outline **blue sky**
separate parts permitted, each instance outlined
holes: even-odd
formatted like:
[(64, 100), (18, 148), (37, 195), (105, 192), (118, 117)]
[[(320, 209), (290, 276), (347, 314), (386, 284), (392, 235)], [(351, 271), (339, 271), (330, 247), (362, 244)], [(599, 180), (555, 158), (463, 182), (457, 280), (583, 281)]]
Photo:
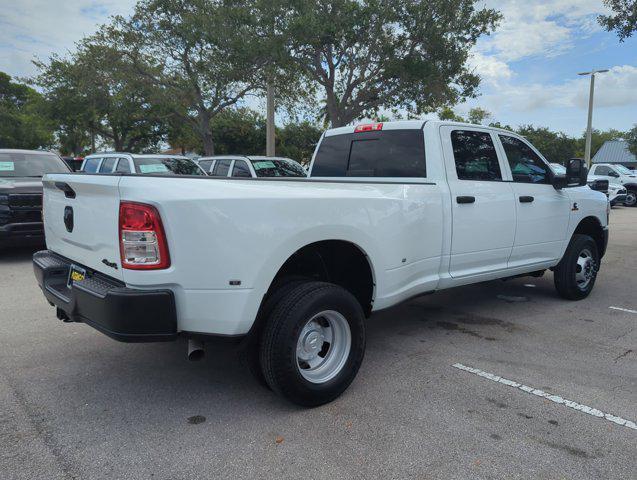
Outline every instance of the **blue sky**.
[[(597, 76), (594, 121), (595, 128), (628, 130), (637, 122), (637, 36), (620, 44), (615, 34), (602, 31), (594, 18), (605, 11), (602, 0), (526, 0), (496, 1), (486, 0), (486, 4), (501, 11), (504, 18), (495, 34), (481, 39), (472, 53), (471, 65), (482, 78), (479, 97), (456, 107), (457, 113), (464, 114), (473, 106), (480, 106), (492, 113), (492, 119), (510, 125), (530, 124), (545, 126), (578, 136), (586, 127), (586, 109), (588, 97), (588, 78), (578, 77), (576, 73), (594, 68), (610, 68), (611, 72)], [(99, 24), (104, 23), (110, 15), (131, 13), (134, 2), (130, 0), (0, 0), (0, 70), (15, 76), (27, 76), (35, 73), (31, 61), (35, 56), (45, 59), (53, 53), (65, 54), (84, 35), (93, 33)], [(261, 108), (262, 101), (253, 104)]]

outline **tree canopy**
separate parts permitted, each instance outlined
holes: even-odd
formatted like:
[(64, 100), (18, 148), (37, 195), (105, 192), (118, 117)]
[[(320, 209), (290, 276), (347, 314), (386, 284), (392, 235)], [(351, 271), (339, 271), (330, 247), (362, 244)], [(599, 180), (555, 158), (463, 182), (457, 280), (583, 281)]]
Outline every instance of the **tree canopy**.
[(601, 25), (609, 31), (615, 31), (622, 42), (637, 30), (637, 0), (604, 0), (604, 4), (612, 10), (612, 14), (599, 16), (598, 20)]
[(163, 103), (182, 121), (188, 123), (201, 138), (204, 154), (215, 154), (212, 119), (228, 108), (236, 105), (248, 95), (255, 94), (264, 87), (266, 67), (274, 60), (271, 51), (273, 44), (261, 35), (257, 35), (259, 22), (249, 2), (202, 0), (141, 0), (136, 5), (134, 13), (130, 18), (116, 17), (103, 37), (132, 62), (135, 73), (161, 96)]
[(53, 145), (53, 126), (46, 115), (46, 106), (40, 94), (32, 88), (24, 84), (15, 82), (6, 73), (0, 72), (0, 148), (14, 148), (33, 149), (47, 147)]
[(76, 138), (77, 130), (82, 128), (105, 139), (118, 151), (138, 152), (156, 148), (165, 133), (164, 125), (165, 109), (152, 98), (153, 93), (136, 75), (131, 75), (132, 66), (116, 49), (96, 38), (87, 38), (79, 44), (76, 52), (68, 58), (53, 57), (47, 62), (37, 62), (40, 72), (34, 82), (41, 87), (51, 104), (51, 117), (59, 121), (62, 128), (63, 138), (74, 153), (82, 149), (86, 138)]
[(631, 130), (626, 133), (626, 139), (628, 143), (628, 147), (630, 152), (636, 156), (637, 156), (637, 124), (635, 124)]
[(443, 105), (452, 105), (475, 95), (480, 78), (467, 67), (468, 52), (480, 36), (492, 32), (500, 16), (493, 9), (475, 9), (476, 0), (434, 0), (426, 2), (415, 0), (334, 0), (330, 1), (296, 0), (292, 4), (287, 51), (309, 82), (317, 84), (323, 93), (324, 111), (332, 126), (336, 127), (348, 124), (357, 118), (376, 115), (380, 109), (391, 110), (401, 109), (414, 115), (433, 111)]

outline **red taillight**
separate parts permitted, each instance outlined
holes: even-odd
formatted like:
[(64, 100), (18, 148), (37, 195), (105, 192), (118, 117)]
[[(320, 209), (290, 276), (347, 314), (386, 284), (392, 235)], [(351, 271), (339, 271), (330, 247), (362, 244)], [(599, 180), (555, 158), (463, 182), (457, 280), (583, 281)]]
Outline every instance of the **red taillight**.
[(170, 261), (166, 238), (159, 213), (155, 207), (145, 204), (129, 202), (121, 202), (119, 213), (119, 232), (121, 263), (123, 268), (137, 270), (164, 269), (170, 267)]
[(382, 130), (383, 124), (384, 123), (373, 123), (369, 124), (363, 124), (356, 126), (354, 132), (356, 133), (373, 131), (377, 131)]

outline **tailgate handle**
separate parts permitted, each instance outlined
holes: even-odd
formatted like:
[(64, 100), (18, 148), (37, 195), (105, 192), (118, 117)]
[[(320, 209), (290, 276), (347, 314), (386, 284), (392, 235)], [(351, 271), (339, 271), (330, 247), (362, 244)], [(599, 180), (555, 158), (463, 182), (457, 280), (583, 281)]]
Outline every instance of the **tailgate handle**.
[(63, 182), (55, 182), (55, 187), (64, 192), (66, 198), (72, 198), (72, 199), (76, 198), (76, 194), (75, 192), (67, 183)]

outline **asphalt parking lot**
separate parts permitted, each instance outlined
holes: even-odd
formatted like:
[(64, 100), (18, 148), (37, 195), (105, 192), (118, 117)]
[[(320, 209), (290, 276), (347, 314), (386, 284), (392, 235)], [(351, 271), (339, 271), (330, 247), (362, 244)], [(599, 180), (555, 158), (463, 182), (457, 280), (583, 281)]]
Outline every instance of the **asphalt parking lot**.
[(490, 282), (437, 293), (374, 315), (369, 321), (367, 354), (358, 377), (342, 397), (328, 405), (307, 411), (286, 403), (255, 383), (229, 346), (212, 346), (201, 363), (187, 362), (185, 342), (130, 345), (115, 342), (87, 326), (59, 322), (38, 289), (33, 276), (29, 250), (0, 252), (0, 405), (0, 476), (4, 479), (58, 479), (345, 478), (533, 478), (564, 479), (635, 478), (637, 464), (637, 414), (637, 208), (618, 208), (612, 209), (610, 245), (591, 297), (580, 302), (567, 302), (556, 296), (551, 272), (542, 277)]

